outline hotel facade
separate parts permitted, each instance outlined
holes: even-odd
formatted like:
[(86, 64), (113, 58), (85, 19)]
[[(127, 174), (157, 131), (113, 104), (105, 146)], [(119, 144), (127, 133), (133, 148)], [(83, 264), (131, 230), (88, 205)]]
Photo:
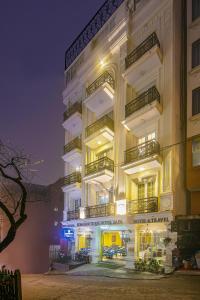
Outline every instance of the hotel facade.
[[(65, 88), (63, 92), (63, 101), (66, 108), (64, 115), (63, 126), (65, 130), (65, 142), (63, 158), (65, 168), (63, 189), (64, 195), (63, 230), (65, 237), (66, 250), (72, 255), (79, 251), (86, 251), (91, 257), (93, 263), (109, 259), (119, 261), (129, 268), (133, 268), (135, 260), (153, 258), (166, 267), (172, 265), (172, 249), (176, 247), (177, 234), (171, 231), (171, 223), (177, 215), (185, 215), (187, 206), (186, 173), (186, 132), (184, 125), (186, 121), (183, 111), (184, 98), (181, 86), (182, 46), (183, 0), (137, 0), (133, 1), (119, 0), (107, 0), (65, 53)], [(194, 131), (188, 130), (187, 150), (191, 148), (191, 137), (198, 141), (199, 127)], [(198, 69), (195, 74), (187, 75), (192, 77), (199, 76)], [(199, 79), (196, 79), (195, 88), (199, 85)]]

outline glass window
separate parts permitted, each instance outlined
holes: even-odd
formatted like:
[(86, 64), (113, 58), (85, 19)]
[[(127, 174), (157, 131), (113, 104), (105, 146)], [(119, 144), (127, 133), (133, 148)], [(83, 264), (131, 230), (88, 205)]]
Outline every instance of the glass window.
[(195, 67), (200, 65), (200, 39), (192, 43), (192, 68), (196, 68)]
[(154, 181), (150, 181), (149, 183), (148, 181), (147, 190), (147, 197), (149, 198), (150, 197), (154, 197), (155, 195), (155, 182)]
[(200, 87), (197, 88), (192, 91), (192, 114), (193, 116), (200, 113)]
[(200, 166), (200, 138), (193, 140), (192, 143), (192, 163), (194, 167), (199, 166)]
[(200, 1), (198, 0), (192, 0), (192, 21), (196, 20), (199, 16), (200, 18)]
[(145, 197), (145, 184), (143, 183), (139, 183), (138, 186), (138, 199), (144, 199)]

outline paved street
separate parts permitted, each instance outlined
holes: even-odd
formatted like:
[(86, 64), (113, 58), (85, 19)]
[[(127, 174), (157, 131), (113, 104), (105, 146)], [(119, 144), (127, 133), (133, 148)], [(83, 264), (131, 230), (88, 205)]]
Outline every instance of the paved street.
[(158, 300), (200, 300), (200, 276), (189, 276), (175, 275), (165, 278), (154, 280), (121, 279), (104, 277), (83, 276), (61, 275), (22, 275), (23, 293), (23, 300), (63, 300), (67, 299), (74, 300), (82, 300), (80, 299), (88, 300), (108, 299), (110, 300), (115, 299), (149, 300), (147, 299)]

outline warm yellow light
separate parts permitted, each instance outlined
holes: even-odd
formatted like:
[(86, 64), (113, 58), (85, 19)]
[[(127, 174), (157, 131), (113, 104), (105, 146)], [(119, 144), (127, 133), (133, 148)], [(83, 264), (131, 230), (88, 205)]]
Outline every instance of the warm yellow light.
[(125, 128), (129, 131), (130, 131), (130, 128), (125, 124), (123, 124)]
[(126, 215), (126, 199), (122, 199), (124, 200), (120, 200), (116, 201), (117, 207), (117, 212), (116, 210), (117, 215)]
[(80, 207), (79, 210), (80, 215), (80, 219), (85, 219), (85, 209), (82, 207)]
[(100, 61), (100, 65), (102, 68), (106, 65), (104, 59), (101, 59)]
[(99, 140), (98, 142), (97, 140), (97, 144), (100, 145), (103, 143)]
[(140, 167), (139, 170), (140, 171), (144, 171), (146, 169), (144, 167)]

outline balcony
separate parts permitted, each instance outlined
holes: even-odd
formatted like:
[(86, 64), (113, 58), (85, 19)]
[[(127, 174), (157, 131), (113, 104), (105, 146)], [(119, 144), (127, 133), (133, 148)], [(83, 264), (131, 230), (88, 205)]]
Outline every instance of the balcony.
[(127, 214), (130, 215), (147, 213), (151, 213), (158, 212), (158, 198), (156, 197), (151, 197), (142, 199), (134, 200), (127, 201)]
[(81, 173), (79, 172), (74, 172), (70, 174), (64, 178), (64, 186), (62, 188), (63, 192), (76, 192), (78, 189), (80, 192), (81, 186)]
[(136, 98), (127, 104), (126, 103), (125, 110), (125, 117), (126, 119), (121, 123), (126, 126), (125, 127), (130, 129), (136, 136), (138, 132), (138, 128), (152, 120), (155, 119), (159, 118), (162, 112), (162, 107), (160, 103), (160, 95), (156, 87), (154, 86), (141, 94)]
[(105, 144), (112, 141), (114, 137), (114, 121), (107, 115), (104, 116), (93, 123), (86, 128), (85, 133), (86, 138), (85, 141), (86, 146), (87, 146), (92, 149), (96, 149), (96, 148)]
[(85, 168), (85, 176), (84, 178), (85, 182), (90, 183), (96, 183), (100, 182), (102, 183), (110, 181), (113, 177), (114, 171), (114, 161), (107, 157), (103, 157), (99, 159), (86, 165)]
[(103, 204), (99, 205), (91, 206), (85, 208), (85, 217), (88, 218), (93, 218), (102, 217), (113, 216), (115, 213), (115, 207), (114, 203), (106, 203), (108, 204)]
[(113, 106), (114, 96), (115, 83), (113, 77), (106, 71), (94, 81), (86, 90), (87, 97), (84, 102), (84, 103), (88, 109), (95, 113), (96, 113), (97, 116), (102, 114)]
[(157, 36), (155, 32), (148, 37), (137, 47), (125, 58), (125, 68), (126, 70), (123, 75), (129, 84), (134, 86), (136, 82), (146, 75), (150, 73), (154, 70), (160, 67), (162, 63), (162, 55), (160, 49), (160, 43)]
[(79, 166), (81, 163), (81, 148), (82, 150), (81, 138), (77, 137), (64, 146), (64, 153), (63, 157), (62, 157), (64, 161), (69, 163), (73, 166)]
[(68, 211), (67, 214), (67, 221), (79, 219), (79, 210), (75, 210), (71, 211)]
[(129, 149), (125, 151), (125, 160), (124, 164), (121, 168), (128, 174), (136, 174), (134, 173), (145, 171), (153, 168), (157, 168), (161, 166), (160, 147), (159, 143), (155, 140), (151, 140), (149, 141)]
[(82, 129), (82, 103), (78, 102), (76, 102), (70, 106), (69, 107), (65, 112), (64, 115), (64, 121), (63, 126), (66, 130), (70, 131), (73, 135), (79, 135)]

